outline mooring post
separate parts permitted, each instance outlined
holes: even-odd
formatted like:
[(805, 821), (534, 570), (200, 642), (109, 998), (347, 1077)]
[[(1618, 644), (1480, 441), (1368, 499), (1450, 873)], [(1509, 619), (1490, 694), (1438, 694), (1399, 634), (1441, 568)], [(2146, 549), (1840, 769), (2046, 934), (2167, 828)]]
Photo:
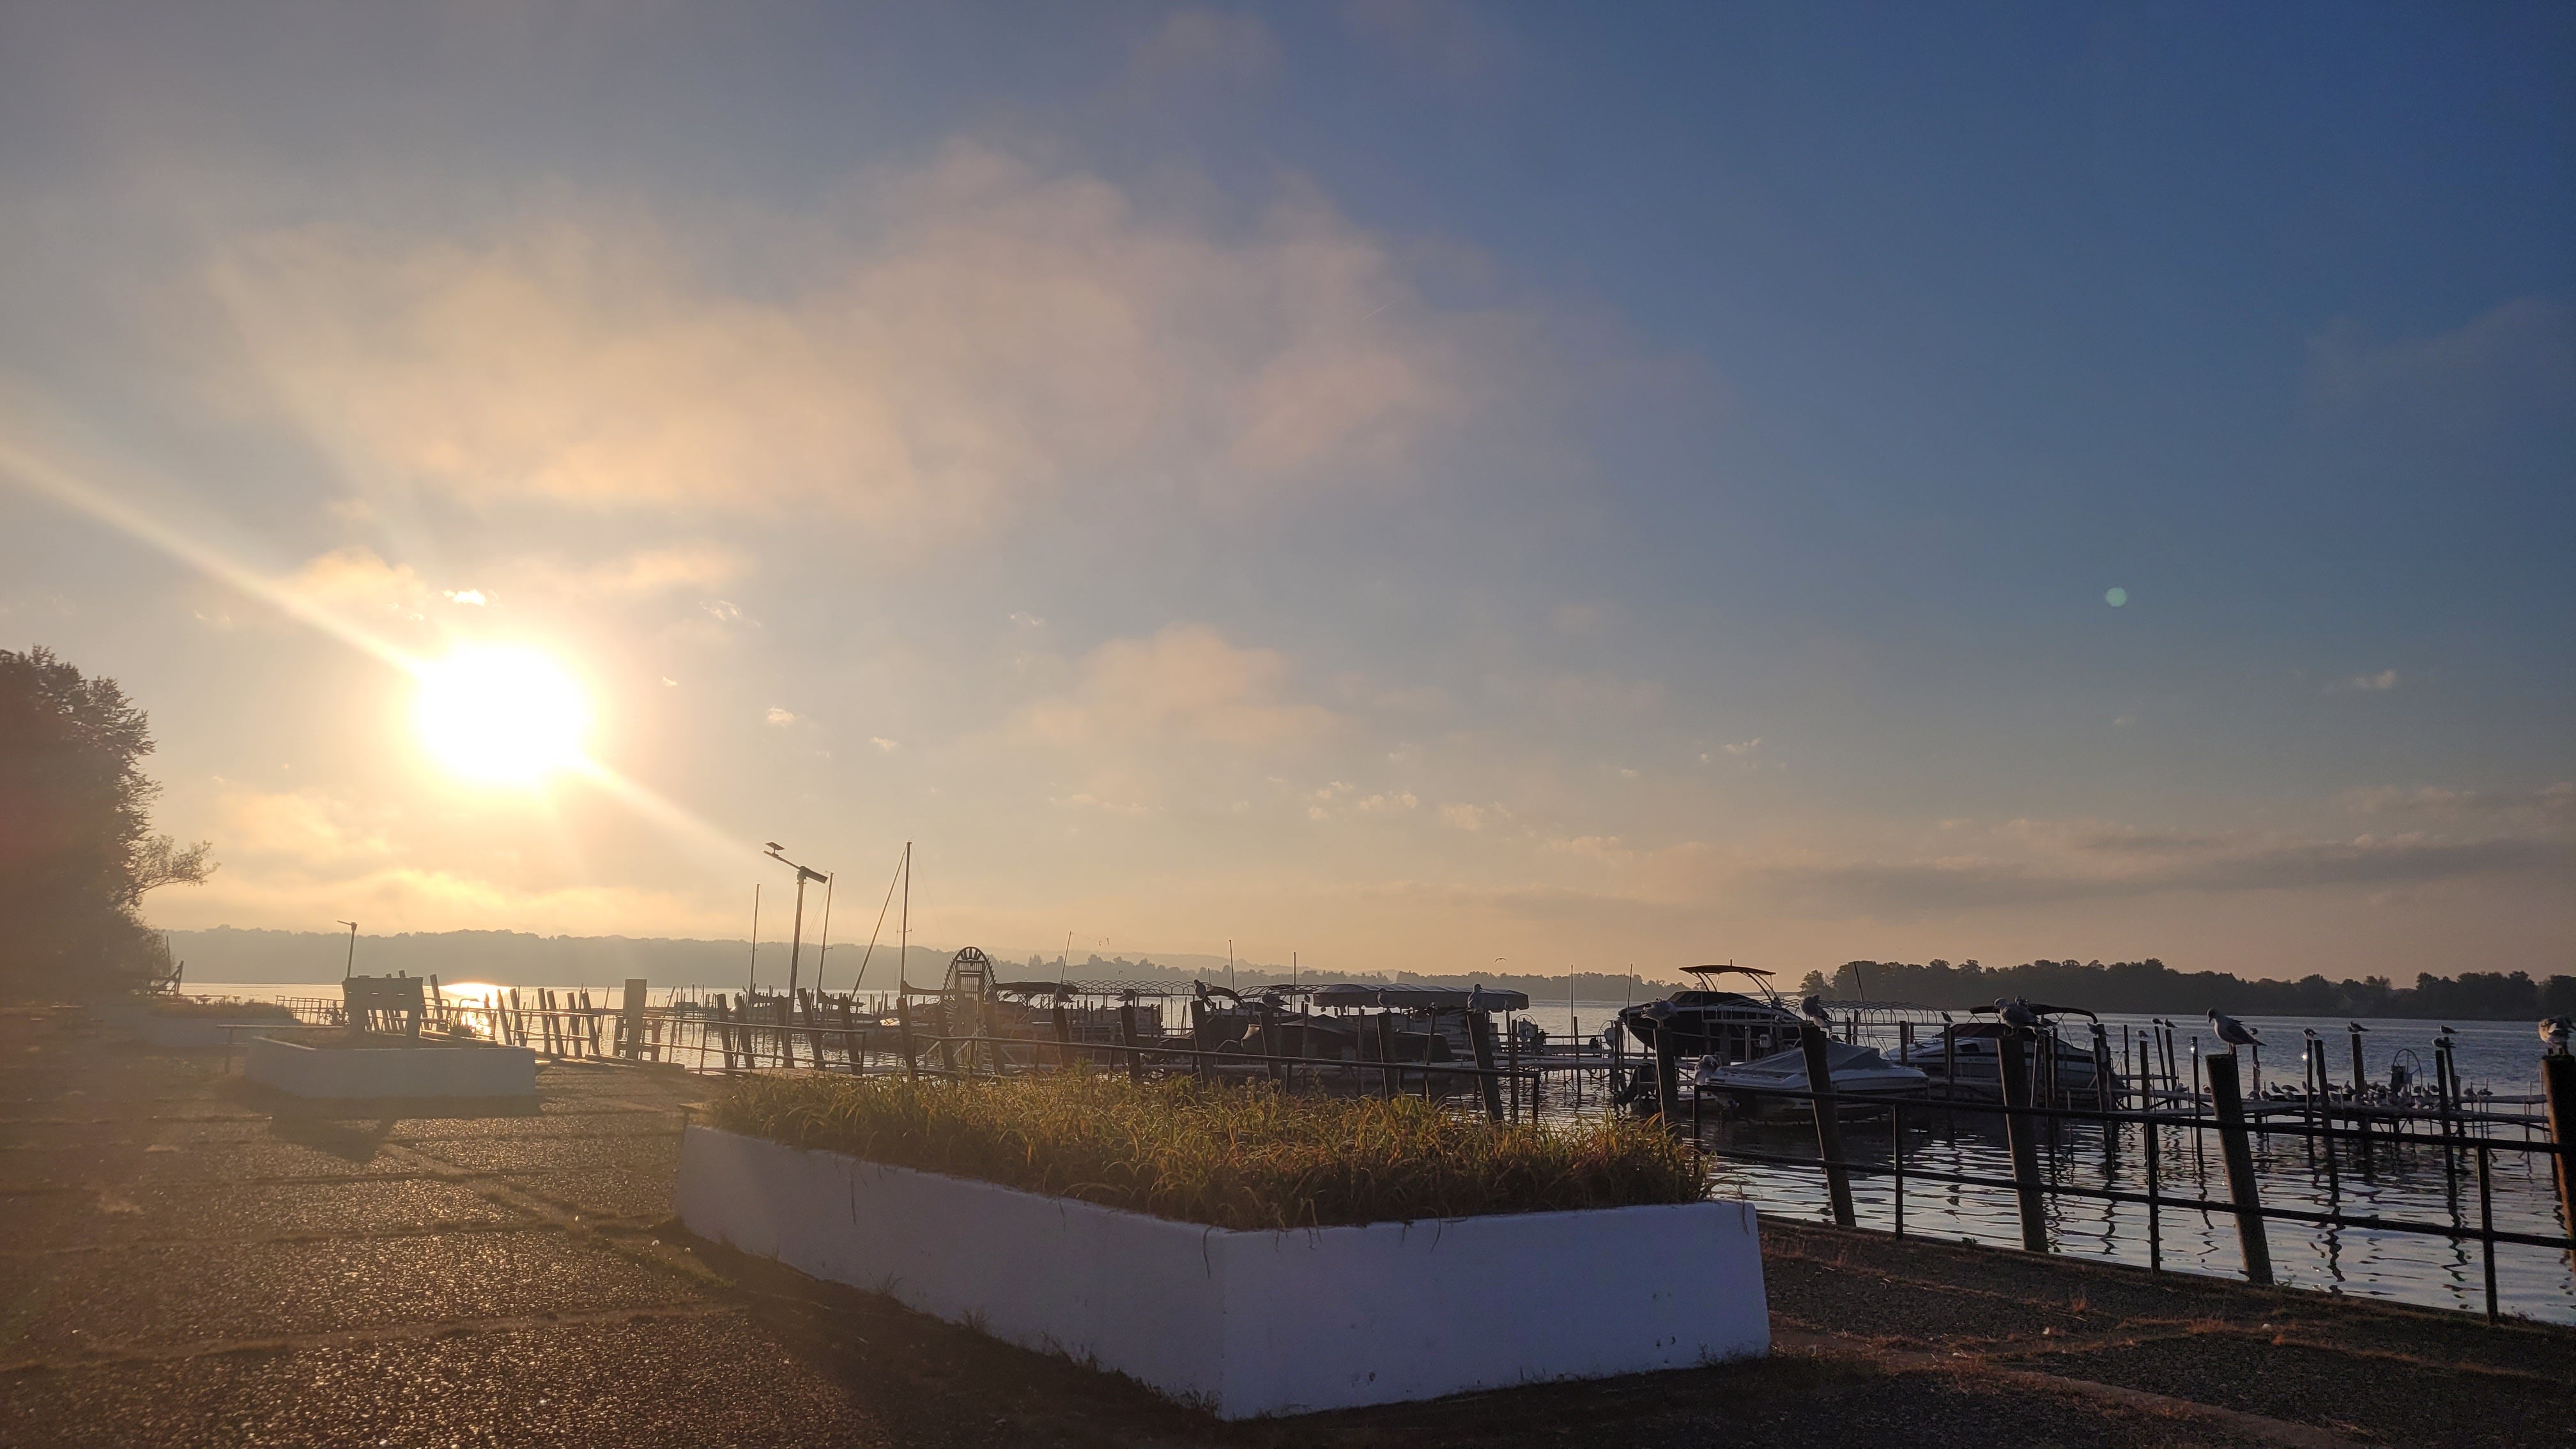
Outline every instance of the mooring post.
[(1680, 1119), (1678, 1072), (1672, 1039), (1673, 1033), (1666, 1028), (1656, 1031), (1653, 1053), (1657, 1111), (1668, 1125)]
[(622, 1008), (623, 1028), (623, 1055), (630, 1060), (641, 1059), (647, 994), (647, 980), (639, 978), (625, 980)]
[(1071, 1065), (1076, 1055), (1072, 1047), (1073, 1037), (1068, 1008), (1062, 995), (1058, 995), (1054, 1000), (1051, 1012), (1053, 1031), (1057, 1044), (1057, 1064), (1060, 1071)]
[(1190, 1003), (1191, 1023), (1191, 1037), (1193, 1050), (1192, 1065), (1193, 1075), (1204, 1081), (1211, 1077), (1212, 1069), (1206, 1055), (1212, 1048), (1213, 1025), (1209, 1020), (1205, 1000), (1194, 1000)]
[(1469, 1037), (1484, 1103), (1490, 1121), (1501, 1122), (1504, 1115), (1501, 1087), (1495, 1075), (1496, 1056), (1491, 1013), (1483, 1010), (1470, 1010), (1466, 1015)]
[(1853, 1227), (1856, 1218), (1833, 1092), (1825, 1031), (1814, 1022), (1805, 1022), (1799, 1030), (1820, 1156), (1823, 1161), (1832, 1214), (1837, 1227)]
[(2364, 1168), (2368, 1169), (2371, 1150), (2369, 1121), (2364, 1103), (2364, 1093), (2367, 1082), (2361, 1028), (2354, 1022), (2349, 1032), (2352, 1080), (2351, 1106), (2350, 1116), (2358, 1138), (2358, 1153)]
[(1507, 1031), (1504, 1046), (1506, 1059), (1505, 1065), (1509, 1075), (1509, 1114), (1512, 1121), (1517, 1122), (1521, 1120), (1521, 1085), (1519, 1067), (1519, 1040), (1517, 1031)]
[(2223, 1158), (2238, 1227), (2247, 1280), (2266, 1286), (2274, 1282), (2238, 1077), (2235, 1052), (2210, 1054), (2205, 1063), (2213, 1106), (2219, 1125)]
[(1119, 1010), (1120, 1029), (1122, 1042), (1126, 1048), (1131, 1081), (1141, 1084), (1145, 1077), (1144, 1059), (1140, 1044), (1137, 1005), (1132, 999), (1121, 1003)]
[(2040, 1253), (2048, 1251), (2043, 1194), (2040, 1181), (2034, 1124), (2027, 1114), (2032, 1094), (2032, 1076), (2024, 1055), (2023, 1040), (2016, 1030), (2007, 1026), (1997, 1040), (2000, 1084), (2003, 1091), (2005, 1123), (2025, 1250)]
[(1374, 1019), (1378, 1056), (1381, 1066), (1382, 1089), (1385, 1097), (1391, 1101), (1400, 1092), (1400, 1069), (1397, 1064), (1399, 1051), (1399, 1036), (1392, 1011), (1383, 1011)]
[(907, 1079), (917, 1081), (919, 1076), (918, 1060), (909, 1017), (908, 984), (900, 979), (896, 1002), (896, 1015), (899, 1049), (904, 1059)]
[(2562, 1216), (2562, 1230), (2576, 1238), (2576, 1056), (2553, 1054), (2542, 1059), (2542, 1078)]

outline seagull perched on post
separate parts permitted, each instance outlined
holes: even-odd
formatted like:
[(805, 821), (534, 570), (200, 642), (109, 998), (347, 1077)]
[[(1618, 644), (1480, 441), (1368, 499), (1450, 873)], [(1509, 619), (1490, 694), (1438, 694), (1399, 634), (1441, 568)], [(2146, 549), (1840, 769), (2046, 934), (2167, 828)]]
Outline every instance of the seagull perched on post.
[(2215, 1032), (2222, 1041), (2231, 1047), (2260, 1047), (2259, 1032), (2232, 1017), (2212, 1009), (2207, 1015)]
[(2576, 1035), (2576, 1019), (2565, 1014), (2539, 1022), (2538, 1034), (2545, 1046), (2547, 1056), (2565, 1056), (2570, 1054), (2571, 1035)]
[(2369, 1028), (2356, 1021), (2352, 1021), (2347, 1023), (2350, 1032), (2368, 1034)]
[(1803, 997), (1800, 1008), (1802, 1015), (1830, 1030), (1832, 1023), (1830, 1016), (1824, 1007), (1820, 996), (1812, 994)]

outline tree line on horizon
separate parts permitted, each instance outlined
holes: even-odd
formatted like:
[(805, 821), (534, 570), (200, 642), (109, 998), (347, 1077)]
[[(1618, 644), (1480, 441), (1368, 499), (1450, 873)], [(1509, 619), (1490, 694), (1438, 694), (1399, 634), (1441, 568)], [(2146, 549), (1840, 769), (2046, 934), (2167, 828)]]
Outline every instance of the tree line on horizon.
[(2399, 987), (2385, 975), (2333, 981), (2315, 972), (2296, 980), (2245, 979), (2226, 972), (2181, 972), (2152, 957), (2113, 963), (2041, 960), (1989, 969), (1972, 959), (1955, 964), (1938, 958), (1920, 963), (1847, 961), (1829, 977), (1820, 971), (1809, 972), (1800, 989), (1842, 1001), (1868, 1001), (1956, 1010), (2014, 997), (2107, 1012), (2178, 1015), (2207, 1013), (2442, 1019), (2528, 1020), (2576, 1012), (2576, 975), (2556, 974), (2539, 981), (2526, 971), (2463, 973), (2454, 978), (2420, 972), (2413, 987)]

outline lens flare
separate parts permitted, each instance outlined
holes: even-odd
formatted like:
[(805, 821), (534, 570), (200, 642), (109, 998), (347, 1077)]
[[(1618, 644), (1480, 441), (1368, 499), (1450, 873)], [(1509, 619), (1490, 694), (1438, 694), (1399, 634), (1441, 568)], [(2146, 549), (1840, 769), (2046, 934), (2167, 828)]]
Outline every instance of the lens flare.
[(415, 716), (421, 738), (431, 755), (455, 776), (478, 783), (533, 787), (557, 772), (579, 767), (591, 718), (582, 688), (560, 664), (537, 649), (473, 645), (419, 668), (420, 687)]

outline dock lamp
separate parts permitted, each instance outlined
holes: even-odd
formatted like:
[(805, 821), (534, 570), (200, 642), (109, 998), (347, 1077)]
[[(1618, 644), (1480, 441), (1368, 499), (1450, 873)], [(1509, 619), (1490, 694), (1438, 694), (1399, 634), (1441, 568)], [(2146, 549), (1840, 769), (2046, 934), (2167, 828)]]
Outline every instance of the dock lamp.
[(791, 938), (791, 962), (788, 996), (791, 1001), (795, 998), (798, 985), (799, 957), (801, 950), (801, 915), (805, 887), (808, 882), (822, 883), (828, 879), (825, 874), (797, 863), (784, 856), (781, 843), (767, 841), (765, 854), (783, 864), (789, 865), (796, 873), (797, 896)]

